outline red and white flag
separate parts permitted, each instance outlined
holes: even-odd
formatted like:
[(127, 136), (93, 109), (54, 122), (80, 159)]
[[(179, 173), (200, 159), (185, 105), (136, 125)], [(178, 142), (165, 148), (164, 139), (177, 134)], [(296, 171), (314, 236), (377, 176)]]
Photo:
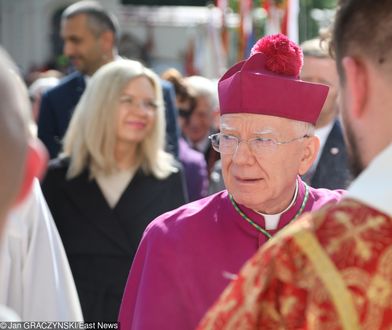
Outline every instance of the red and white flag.
[(268, 14), (266, 26), (266, 33), (267, 35), (279, 33), (282, 33), (288, 36), (294, 42), (298, 43), (299, 39), (298, 26), (299, 0), (286, 0), (278, 4), (274, 0), (265, 1), (264, 6)]

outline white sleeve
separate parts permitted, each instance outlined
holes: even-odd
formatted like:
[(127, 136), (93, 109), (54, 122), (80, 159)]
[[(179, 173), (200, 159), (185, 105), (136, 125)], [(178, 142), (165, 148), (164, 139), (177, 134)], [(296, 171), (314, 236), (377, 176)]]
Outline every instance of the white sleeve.
[(76, 289), (65, 251), (56, 227), (40, 188), (38, 180), (35, 181), (33, 189), (26, 201), (10, 214), (0, 253), (0, 276), (1, 280), (0, 295), (0, 302), (16, 311), (22, 320), (33, 321), (82, 321), (83, 319), (80, 305)]

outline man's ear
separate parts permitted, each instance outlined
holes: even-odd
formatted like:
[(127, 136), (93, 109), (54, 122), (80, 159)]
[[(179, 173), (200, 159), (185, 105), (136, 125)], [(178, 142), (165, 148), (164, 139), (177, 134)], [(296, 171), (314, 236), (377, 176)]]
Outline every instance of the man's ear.
[(316, 159), (319, 151), (320, 145), (320, 141), (318, 137), (316, 136), (310, 136), (305, 143), (306, 143), (302, 157), (300, 161), (299, 171), (299, 175), (304, 175), (310, 168)]
[(361, 62), (359, 60), (352, 57), (344, 57), (342, 60), (342, 65), (344, 72), (345, 78), (344, 91), (346, 106), (350, 111), (352, 116), (357, 117), (361, 116), (365, 105), (367, 100), (367, 74), (366, 66)]
[(115, 36), (113, 32), (109, 31), (103, 31), (100, 37), (101, 39), (101, 43), (105, 52), (111, 52), (115, 44)]
[(24, 178), (15, 204), (17, 205), (23, 201), (30, 191), (35, 177), (39, 179), (44, 175), (46, 168), (48, 160), (48, 154), (46, 149), (43, 145), (38, 139), (34, 139), (29, 142), (28, 147), (25, 168), (24, 174)]

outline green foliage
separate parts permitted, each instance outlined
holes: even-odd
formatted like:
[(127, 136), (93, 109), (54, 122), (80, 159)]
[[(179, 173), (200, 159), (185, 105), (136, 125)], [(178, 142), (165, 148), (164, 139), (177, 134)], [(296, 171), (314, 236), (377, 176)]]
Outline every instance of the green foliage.
[(313, 38), (318, 36), (319, 32), (319, 28), (318, 24), (311, 16), (311, 10), (316, 8), (321, 9), (332, 9), (336, 7), (336, 0), (300, 0), (299, 26), (299, 38), (300, 42)]
[(311, 4), (313, 7), (314, 8), (318, 8), (322, 9), (326, 8), (330, 9), (335, 8), (336, 4), (336, 0), (314, 0), (312, 1), (310, 0)]
[(163, 0), (159, 1), (155, 0), (121, 0), (121, 3), (124, 4), (136, 5), (161, 6), (203, 6), (207, 5), (210, 1), (206, 0)]

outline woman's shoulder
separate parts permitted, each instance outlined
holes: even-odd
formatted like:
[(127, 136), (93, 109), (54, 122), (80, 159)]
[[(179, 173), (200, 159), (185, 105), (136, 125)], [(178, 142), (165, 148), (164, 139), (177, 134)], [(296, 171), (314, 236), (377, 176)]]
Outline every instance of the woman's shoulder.
[(69, 157), (59, 157), (49, 161), (48, 167), (48, 171), (67, 171), (70, 163), (70, 161)]
[(56, 158), (51, 160), (50, 159), (46, 173), (44, 177), (44, 181), (49, 181), (64, 180), (66, 177), (70, 162), (69, 158)]
[(175, 159), (174, 159), (172, 163), (173, 169), (172, 173), (177, 173), (183, 171), (183, 166), (181, 162), (179, 160)]
[(184, 171), (183, 168), (182, 164), (177, 160), (173, 160), (170, 165), (170, 169), (166, 170), (169, 171), (163, 177), (159, 177), (151, 172), (147, 170), (142, 166), (137, 169), (135, 176), (148, 178), (154, 181), (165, 181), (182, 176)]
[(184, 168), (181, 162), (180, 161), (175, 159), (172, 164), (172, 169), (170, 175), (166, 178), (168, 179), (172, 179), (181, 178), (185, 175)]

